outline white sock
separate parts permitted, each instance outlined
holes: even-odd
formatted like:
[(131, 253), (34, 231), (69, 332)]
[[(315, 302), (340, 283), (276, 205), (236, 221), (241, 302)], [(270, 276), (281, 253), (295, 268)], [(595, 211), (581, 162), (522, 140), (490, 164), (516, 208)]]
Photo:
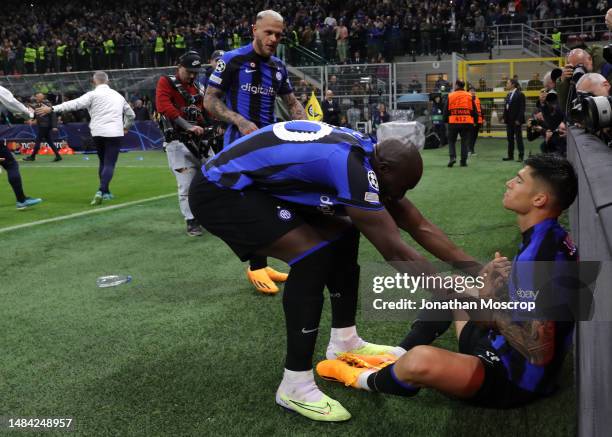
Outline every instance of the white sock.
[(360, 374), (356, 383), (359, 389), (360, 388), (368, 391), (372, 391), (370, 387), (368, 386), (367, 382), (368, 378), (371, 374), (376, 373), (372, 370), (367, 370), (369, 371), (365, 371)]
[(340, 328), (332, 328), (331, 331), (330, 342), (327, 349), (327, 358), (330, 359), (336, 358), (335, 354), (366, 346), (366, 342), (359, 337), (357, 333), (356, 326), (350, 326), (352, 327)]
[(399, 358), (407, 352), (405, 349), (399, 346), (396, 346), (389, 352)]
[(283, 394), (294, 400), (306, 402), (318, 402), (323, 396), (323, 394), (315, 383), (313, 370), (303, 371), (292, 371), (285, 368), (283, 378), (279, 387), (278, 392)]

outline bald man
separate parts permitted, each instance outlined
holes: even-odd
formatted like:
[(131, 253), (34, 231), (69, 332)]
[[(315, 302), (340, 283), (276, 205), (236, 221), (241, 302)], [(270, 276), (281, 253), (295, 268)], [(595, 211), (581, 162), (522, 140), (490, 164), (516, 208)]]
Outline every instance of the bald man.
[[(242, 47), (224, 53), (218, 61), (215, 68), (208, 81), (204, 103), (205, 108), (215, 119), (228, 123), (224, 136), (224, 146), (228, 145), (241, 137), (258, 129), (276, 122), (275, 103), (277, 97), (283, 101), (292, 119), (307, 119), (304, 109), (295, 96), (289, 78), (287, 68), (283, 61), (273, 55), (281, 40), (284, 29), (284, 19), (277, 11), (265, 10), (258, 13), (252, 28), (253, 34), (253, 41)], [(256, 257), (249, 260), (249, 266), (246, 272), (247, 278), (259, 292), (266, 294), (278, 293), (279, 289), (274, 282), (285, 282), (286, 274), (276, 271), (268, 266), (266, 258)]]
[(595, 96), (609, 96), (610, 92), (611, 86), (604, 76), (598, 73), (587, 73), (577, 82), (576, 87), (577, 91), (584, 93), (589, 93)]
[(414, 188), (422, 177), (423, 165), (418, 149), (397, 139), (389, 139), (374, 145), (369, 137), (353, 130), (311, 121), (289, 121), (267, 126), (234, 142), (207, 162), (192, 183), (189, 196), (191, 209), (199, 222), (212, 234), (221, 238), (243, 262), (254, 255), (273, 257), (286, 262), (290, 269), (283, 296), (287, 333), (287, 349), (284, 375), (276, 396), (276, 403), (317, 421), (345, 421), (351, 415), (336, 401), (323, 394), (315, 384), (312, 368), (312, 361), (323, 303), (323, 291), (326, 285), (330, 292), (332, 315), (332, 330), (326, 356), (332, 358), (347, 351), (370, 355), (392, 348), (365, 342), (357, 334), (356, 319), (359, 273), (358, 257), (360, 233), (364, 235), (387, 261), (408, 261), (416, 263), (428, 272), (431, 268), (425, 258), (402, 240), (399, 229), (404, 229), (425, 249), (441, 260), (454, 263), (470, 274), (476, 274), (483, 267), (459, 248), (438, 228), (426, 219), (405, 196), (406, 191)]
[[(566, 59), (566, 67), (564, 68), (563, 75), (559, 80), (557, 84), (557, 90), (559, 94), (559, 100), (562, 111), (566, 108), (570, 86), (571, 71), (576, 65), (581, 64), (585, 65), (587, 72), (601, 73), (608, 81), (612, 81), (612, 65), (607, 63), (603, 55), (603, 46), (595, 44), (585, 49), (575, 49), (570, 52)], [(612, 31), (612, 8), (607, 11), (605, 18), (605, 23), (608, 29)]]

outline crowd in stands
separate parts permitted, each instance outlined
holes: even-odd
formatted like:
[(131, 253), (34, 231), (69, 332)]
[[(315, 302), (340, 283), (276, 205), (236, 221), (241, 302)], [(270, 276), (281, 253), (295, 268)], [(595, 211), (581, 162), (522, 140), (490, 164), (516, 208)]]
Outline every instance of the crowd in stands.
[(175, 64), (178, 56), (187, 49), (196, 49), (206, 60), (215, 49), (227, 50), (241, 46), (250, 40), (250, 25), (257, 12), (271, 7), (284, 15), (287, 25), (284, 43), (279, 46), (278, 55), (293, 64), (305, 63), (314, 60), (295, 47), (302, 47), (334, 63), (376, 63), (392, 61), (396, 56), (449, 53), (455, 51), (485, 51), (489, 45), (488, 27), (498, 24), (525, 23), (532, 19), (537, 19), (595, 14), (603, 15), (611, 2), (606, 0), (493, 0), (489, 2), (473, 0), (356, 0), (349, 2), (327, 0), (299, 1), (225, 0), (216, 2), (155, 0), (116, 1), (70, 0), (52, 2), (33, 0), (25, 3), (14, 0), (4, 0), (0, 27), (0, 72), (6, 74), (38, 73), (163, 66)]

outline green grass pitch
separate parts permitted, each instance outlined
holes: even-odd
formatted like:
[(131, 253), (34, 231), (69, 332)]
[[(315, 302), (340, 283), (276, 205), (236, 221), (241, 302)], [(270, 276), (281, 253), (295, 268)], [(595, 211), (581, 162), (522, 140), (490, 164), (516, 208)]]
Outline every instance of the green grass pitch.
[[(4, 266), (0, 286), (0, 416), (74, 417), (77, 436), (184, 436), (305, 435), (516, 436), (568, 436), (576, 433), (575, 400), (572, 358), (567, 358), (562, 377), (563, 387), (551, 398), (520, 409), (501, 411), (472, 407), (427, 390), (410, 399), (370, 394), (318, 379), (319, 385), (327, 394), (342, 402), (354, 417), (344, 424), (315, 423), (280, 409), (273, 400), (282, 372), (285, 341), (281, 296), (259, 296), (245, 280), (244, 267), (221, 241), (209, 235), (199, 238), (188, 238), (178, 207), (175, 181), (161, 152), (132, 152), (121, 155), (111, 189), (117, 198), (97, 208), (168, 195), (163, 198), (63, 220), (5, 231), (9, 227), (96, 209), (88, 205), (97, 187), (97, 157), (76, 155), (56, 164), (43, 155), (34, 163), (19, 163), (27, 195), (45, 198), (43, 204), (18, 212), (4, 172), (0, 177), (0, 249)], [(468, 168), (447, 169), (447, 149), (424, 151), (425, 171), (421, 184), (408, 195), (424, 214), (448, 233), (454, 241), (479, 259), (489, 259), (497, 249), (512, 257), (520, 239), (514, 216), (500, 205), (505, 182), (521, 165), (501, 162), (506, 150), (501, 140), (480, 140)], [(377, 343), (396, 344), (408, 330), (408, 323), (363, 321), (358, 327), (363, 338)], [(97, 276), (119, 273), (132, 274), (132, 283), (101, 290), (94, 285)], [(315, 361), (323, 358), (329, 334), (329, 305), (326, 300)], [(361, 257), (362, 262), (382, 260), (370, 244), (362, 238)], [(456, 348), (450, 331), (436, 343), (445, 347)]]

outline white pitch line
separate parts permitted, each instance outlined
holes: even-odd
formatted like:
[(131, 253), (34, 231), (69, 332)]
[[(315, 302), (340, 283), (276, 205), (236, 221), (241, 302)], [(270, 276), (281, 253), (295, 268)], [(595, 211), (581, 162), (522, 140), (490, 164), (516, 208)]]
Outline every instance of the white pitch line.
[[(56, 165), (50, 164), (48, 165), (21, 165), (20, 170), (31, 168), (36, 169), (41, 169), (60, 168), (64, 169), (69, 168), (90, 168), (92, 169), (97, 168), (97, 164), (89, 165)], [(116, 168), (147, 168), (145, 169), (153, 168), (157, 169), (158, 168), (162, 168), (166, 169), (169, 167), (166, 165), (153, 166), (135, 165), (117, 165)]]
[(47, 219), (37, 221), (3, 228), (0, 228), (0, 233), (3, 233), (44, 224), (90, 215), (139, 204), (162, 199), (177, 195), (175, 192), (167, 194), (139, 200), (124, 203), (90, 210)]

